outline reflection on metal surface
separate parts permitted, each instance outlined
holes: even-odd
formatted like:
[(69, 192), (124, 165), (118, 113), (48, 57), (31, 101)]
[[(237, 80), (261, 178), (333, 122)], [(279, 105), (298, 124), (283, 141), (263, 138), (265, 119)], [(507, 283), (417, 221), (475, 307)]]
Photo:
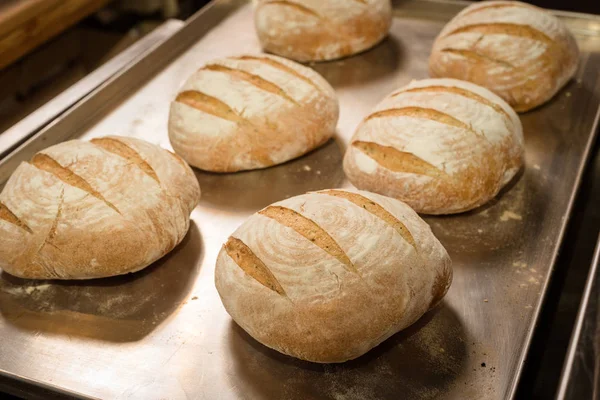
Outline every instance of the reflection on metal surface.
[[(229, 324), (228, 340), (235, 374), (230, 376), (230, 383), (240, 398), (278, 399), (283, 398), (301, 398), (289, 392), (300, 387), (302, 399), (341, 398), (361, 399), (380, 398), (396, 398), (401, 393), (406, 399), (439, 398), (456, 384), (455, 377), (463, 373), (468, 359), (466, 335), (460, 319), (452, 309), (445, 305), (430, 312), (411, 327), (395, 335), (381, 345), (359, 358), (342, 364), (315, 364), (285, 356), (258, 343), (234, 323)], [(473, 382), (465, 383), (474, 398), (482, 398), (485, 392)], [(287, 381), (291, 376), (294, 382), (290, 385), (264, 385), (264, 382)], [(486, 375), (490, 371), (480, 366), (478, 373)]]
[(453, 251), (450, 255), (454, 263), (462, 261), (461, 257), (465, 259), (465, 267), (469, 267), (476, 260), (485, 261), (504, 248), (514, 246), (514, 239), (515, 231), (523, 229), (522, 221), (532, 203), (536, 203), (536, 210), (544, 206), (542, 199), (531, 195), (539, 183), (528, 174), (524, 179), (522, 169), (505, 188), (491, 201), (475, 210), (462, 214), (460, 224), (452, 224), (451, 221), (456, 220), (453, 216), (426, 216), (425, 220), (430, 224), (434, 233), (448, 249)]
[[(272, 399), (358, 399), (383, 398), (506, 399), (512, 396), (551, 271), (589, 148), (600, 101), (600, 37), (577, 36), (584, 52), (577, 77), (548, 104), (522, 116), (525, 132), (526, 168), (493, 202), (466, 214), (426, 219), (454, 259), (454, 283), (440, 307), (359, 359), (340, 365), (314, 365), (286, 357), (260, 345), (235, 326), (224, 310), (214, 286), (214, 265), (219, 250), (231, 232), (254, 212), (272, 202), (310, 190), (349, 186), (341, 169), (342, 154), (358, 123), (384, 96), (413, 79), (425, 77), (430, 46), (443, 24), (461, 8), (450, 3), (433, 18), (409, 11), (421, 2), (399, 2), (390, 38), (368, 52), (344, 60), (313, 65), (334, 85), (342, 105), (337, 138), (310, 154), (274, 168), (236, 174), (212, 174), (196, 170), (204, 195), (192, 215), (196, 229), (167, 261), (132, 276), (106, 281), (58, 284), (43, 282), (40, 289), (2, 275), (0, 285), (10, 292), (0, 294), (0, 371), (89, 396), (114, 399), (190, 399)], [(91, 138), (115, 133), (137, 137), (168, 147), (167, 126), (169, 104), (187, 77), (201, 65), (214, 58), (259, 50), (249, 5), (244, 0), (219, 0), (138, 64), (111, 80), (100, 90), (0, 162), (0, 182), (4, 182), (17, 165), (38, 150), (71, 137)], [(35, 299), (51, 295), (54, 312)], [(101, 306), (123, 295), (127, 301)]]
[[(311, 64), (312, 68), (319, 73), (333, 86), (337, 88), (363, 85), (371, 81), (390, 79), (388, 77), (393, 77), (402, 66), (403, 59), (401, 43), (392, 36), (385, 39), (375, 47), (363, 53), (357, 57), (350, 57), (335, 61), (316, 63)], [(387, 60), (390, 62), (381, 62), (381, 60)]]
[(313, 191), (339, 186), (345, 179), (342, 167), (343, 151), (335, 140), (331, 140), (321, 147), (304, 156), (281, 165), (265, 169), (229, 174), (219, 174), (202, 171), (196, 169), (195, 172), (202, 189), (203, 202), (209, 203), (216, 208), (240, 211), (248, 210), (253, 212), (279, 200)]

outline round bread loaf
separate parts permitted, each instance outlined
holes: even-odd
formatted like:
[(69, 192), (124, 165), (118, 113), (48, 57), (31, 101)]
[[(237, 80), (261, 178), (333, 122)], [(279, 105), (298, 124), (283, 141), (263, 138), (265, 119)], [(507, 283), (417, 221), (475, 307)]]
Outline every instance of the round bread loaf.
[(462, 212), (478, 207), (494, 197), (505, 184), (509, 182), (522, 166), (524, 153), (522, 127), (518, 116), (502, 99), (485, 89), (468, 82), (451, 79), (428, 79), (414, 82), (386, 97), (358, 127), (344, 156), (344, 170), (348, 178), (356, 187), (394, 197), (406, 202), (419, 213), (432, 214), (446, 214)]
[(31, 279), (84, 279), (105, 277), (133, 272), (142, 269), (171, 251), (184, 237), (189, 227), (189, 215), (200, 200), (200, 188), (191, 169), (178, 156), (159, 147), (138, 139), (110, 136), (86, 141), (72, 140), (50, 147), (38, 153), (28, 162), (21, 163), (11, 176), (0, 195), (0, 268), (14, 276)]
[(430, 76), (435, 77), (445, 77), (466, 80), (488, 88), (504, 99), (517, 111), (523, 112), (543, 104), (555, 95), (575, 73), (578, 61), (579, 52), (575, 39), (562, 22), (548, 12), (540, 8), (516, 1), (487, 1), (471, 5), (462, 11), (445, 26), (435, 41), (429, 61)]
[(169, 121), (169, 137), (174, 150), (190, 164), (201, 169), (216, 172), (231, 172), (269, 167), (300, 156), (323, 144), (334, 135), (339, 113), (339, 106), (334, 90), (320, 75), (309, 68), (285, 59), (261, 54), (231, 57), (213, 61), (196, 72), (188, 79), (171, 105)]
[(412, 324), (442, 300), (451, 284), (452, 274), (450, 258), (427, 224), (405, 204), (397, 200), (371, 193), (340, 190), (323, 190), (294, 197), (271, 205), (253, 215), (232, 234), (218, 256), (215, 273), (215, 283), (226, 310), (243, 329), (264, 345), (297, 358), (320, 363), (341, 362), (358, 357), (396, 333)]
[(255, 0), (255, 26), (261, 44), (266, 51), (299, 61), (319, 61), (335, 59), (355, 54), (368, 49), (380, 42), (388, 33), (392, 18), (391, 0)]

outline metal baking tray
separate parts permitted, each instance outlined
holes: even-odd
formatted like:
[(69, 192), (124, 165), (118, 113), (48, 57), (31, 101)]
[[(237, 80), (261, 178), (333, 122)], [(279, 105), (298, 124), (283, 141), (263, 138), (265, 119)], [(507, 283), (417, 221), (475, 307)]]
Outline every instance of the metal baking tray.
[[(83, 282), (27, 282), (2, 273), (0, 277), (0, 372), (15, 387), (37, 385), (55, 392), (89, 398), (126, 399), (504, 399), (513, 397), (543, 298), (565, 230), (600, 115), (600, 19), (589, 15), (558, 13), (576, 34), (582, 53), (577, 76), (549, 103), (522, 116), (526, 140), (526, 169), (499, 197), (478, 210), (455, 216), (425, 218), (454, 259), (454, 282), (442, 305), (359, 359), (338, 365), (316, 365), (283, 356), (257, 343), (234, 324), (221, 305), (213, 281), (214, 264), (221, 244), (247, 216), (274, 201), (313, 190), (349, 186), (341, 167), (343, 152), (358, 122), (382, 97), (413, 79), (426, 77), (429, 50), (442, 25), (467, 4), (429, 1), (395, 1), (395, 18), (389, 38), (370, 51), (342, 60), (311, 65), (335, 87), (342, 106), (337, 138), (298, 160), (264, 170), (224, 175), (195, 171), (204, 193), (200, 204), (193, 212), (191, 229), (181, 245), (161, 260), (141, 272), (127, 276)], [(169, 148), (166, 126), (169, 104), (186, 77), (205, 62), (216, 57), (259, 50), (248, 0), (216, 0), (186, 23), (182, 29), (134, 65), (122, 71), (0, 162), (0, 183), (5, 181), (16, 166), (42, 148), (72, 138), (89, 138), (109, 134), (132, 135)]]

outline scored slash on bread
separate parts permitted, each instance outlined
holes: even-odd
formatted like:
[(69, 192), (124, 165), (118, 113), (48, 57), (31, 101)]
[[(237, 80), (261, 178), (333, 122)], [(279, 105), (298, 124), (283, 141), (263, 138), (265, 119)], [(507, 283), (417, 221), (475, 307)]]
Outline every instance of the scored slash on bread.
[(3, 220), (24, 230), (31, 234), (34, 232), (20, 219), (4, 204), (0, 202), (0, 219)]
[(283, 98), (297, 105), (299, 104), (294, 99), (287, 95), (283, 89), (275, 84), (257, 75), (252, 74), (245, 71), (220, 65), (208, 65), (202, 69), (225, 73), (250, 83), (260, 89), (270, 92)]
[(373, 142), (357, 141), (352, 142), (351, 146), (359, 150), (382, 166), (392, 171), (416, 174), (433, 177), (435, 178), (445, 174), (443, 171), (411, 153), (398, 150), (390, 146), (383, 146)]
[(509, 182), (522, 166), (524, 153), (522, 127), (518, 116), (502, 99), (485, 89), (468, 82), (451, 79), (431, 79), (417, 81), (389, 95), (364, 119), (355, 132), (344, 158), (344, 170), (348, 178), (356, 187), (397, 198), (406, 202), (418, 212), (429, 214), (446, 214), (467, 211), (483, 204), (495, 196), (503, 186)]
[(466, 80), (488, 88), (504, 99), (518, 112), (527, 111), (544, 103), (556, 94), (575, 73), (579, 56), (579, 51), (574, 37), (560, 20), (545, 10), (531, 5), (514, 1), (492, 1), (473, 4), (466, 8), (448, 23), (435, 40), (429, 62), (430, 76), (435, 77), (446, 77)]
[(505, 115), (510, 119), (514, 118), (506, 110), (506, 109), (480, 95), (468, 90), (454, 86), (440, 86), (430, 85), (426, 86), (416, 87), (408, 89), (403, 89), (392, 94), (390, 97), (394, 97), (409, 93), (425, 92), (452, 93), (475, 100), (480, 103), (492, 108), (496, 111)]
[(160, 180), (151, 166), (137, 152), (127, 145), (119, 140), (113, 138), (106, 137), (102, 138), (93, 138), (90, 142), (99, 146), (106, 150), (134, 163), (136, 165), (144, 172), (159, 184), (160, 184)]
[(265, 345), (288, 355), (315, 362), (342, 362), (360, 356), (398, 331), (410, 325), (442, 300), (452, 281), (451, 263), (447, 253), (426, 224), (404, 203), (372, 193), (330, 189), (298, 196), (271, 205), (253, 215), (232, 234), (219, 253), (215, 273), (215, 283), (225, 308), (236, 322), (254, 338)]
[(348, 257), (331, 236), (317, 224), (313, 221), (305, 217), (300, 213), (288, 208), (279, 206), (270, 206), (258, 212), (262, 215), (266, 216), (289, 228), (293, 229), (301, 235), (312, 242), (346, 266), (351, 271), (356, 273), (357, 270)]
[(285, 162), (302, 155), (326, 142), (334, 134), (339, 114), (339, 105), (333, 89), (324, 79), (313, 70), (288, 60), (268, 55), (242, 55), (216, 60), (201, 68), (188, 79), (172, 103), (169, 118), (169, 137), (174, 150), (192, 165), (201, 169), (216, 172), (231, 172), (268, 167)]
[(30, 162), (21, 163), (11, 176), (0, 195), (0, 267), (10, 274), (29, 279), (84, 279), (104, 277), (134, 272), (147, 266), (173, 249), (184, 237), (189, 227), (189, 215), (199, 201), (200, 189), (193, 172), (178, 156), (161, 148), (138, 139), (112, 136), (94, 139), (89, 142), (72, 140), (50, 147), (34, 155)]
[(69, 185), (80, 189), (105, 203), (108, 207), (120, 214), (122, 213), (110, 202), (103, 197), (98, 191), (94, 190), (90, 184), (84, 179), (69, 169), (62, 166), (58, 162), (47, 155), (42, 153), (38, 153), (31, 159), (31, 164), (40, 170), (45, 171), (53, 175), (65, 183)]
[(407, 242), (417, 250), (416, 244), (412, 235), (405, 225), (397, 218), (374, 201), (358, 193), (344, 190), (326, 190), (319, 192), (324, 194), (343, 198), (361, 207), (375, 216), (384, 221), (394, 228)]
[(292, 68), (285, 64), (272, 57), (256, 56), (245, 55), (232, 58), (244, 61), (254, 61), (269, 65), (273, 67), (289, 74), (301, 80), (314, 87), (317, 91), (321, 92), (326, 95), (328, 95), (321, 86), (317, 85), (315, 81), (304, 75), (298, 72), (296, 69)]
[(425, 118), (429, 120), (436, 121), (446, 125), (454, 126), (460, 128), (470, 131), (475, 134), (478, 134), (472, 128), (463, 122), (443, 112), (434, 109), (423, 107), (403, 107), (401, 108), (392, 108), (374, 112), (368, 116), (366, 120), (370, 120), (375, 118), (390, 117), (399, 117), (404, 116), (418, 118)]
[(285, 292), (271, 271), (265, 265), (243, 241), (234, 237), (230, 237), (224, 247), (226, 252), (244, 272), (258, 281), (258, 282), (281, 295), (285, 296)]

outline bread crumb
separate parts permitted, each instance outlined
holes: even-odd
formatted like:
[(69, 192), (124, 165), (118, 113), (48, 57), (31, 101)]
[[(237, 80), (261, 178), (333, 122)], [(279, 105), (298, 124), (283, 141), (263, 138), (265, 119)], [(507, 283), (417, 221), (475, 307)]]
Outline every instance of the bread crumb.
[(525, 307), (526, 309), (530, 309), (534, 307), (531, 305), (526, 305)]
[(566, 92), (565, 95), (567, 97), (571, 97), (572, 93), (571, 95), (571, 92)]
[(518, 261), (512, 263), (513, 266), (523, 268), (527, 267), (528, 264), (524, 262)]
[(487, 303), (488, 301), (488, 299), (484, 299), (483, 301)]
[(307, 171), (311, 171), (311, 167), (308, 165), (304, 165), (303, 168), (303, 170)]
[(43, 284), (39, 285), (25, 286), (11, 288), (3, 287), (2, 290), (7, 293), (15, 295), (24, 294), (30, 295), (36, 292), (41, 292), (45, 291), (52, 286), (49, 284)]
[(479, 232), (477, 233), (483, 233), (483, 230), (481, 229), (476, 230)]
[(500, 221), (505, 222), (512, 219), (513, 220), (522, 220), (522, 216), (511, 211), (507, 211), (509, 210), (505, 211), (504, 212), (500, 218)]
[(193, 296), (191, 300), (196, 300), (199, 298), (197, 296)]
[(540, 170), (540, 165), (536, 164), (534, 164), (533, 167), (534, 169), (539, 170)]
[(318, 169), (316, 172), (317, 175), (320, 175), (321, 173), (320, 169), (319, 171)]

